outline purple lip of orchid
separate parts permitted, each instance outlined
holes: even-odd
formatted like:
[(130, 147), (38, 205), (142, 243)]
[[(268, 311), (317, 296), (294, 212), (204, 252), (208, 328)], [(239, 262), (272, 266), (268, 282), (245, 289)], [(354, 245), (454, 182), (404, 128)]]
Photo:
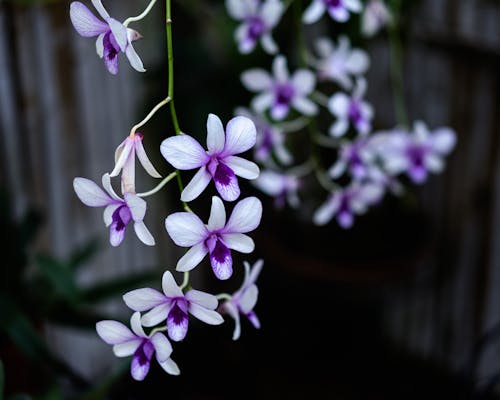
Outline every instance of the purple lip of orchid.
[(360, 108), (360, 104), (358, 100), (354, 99), (349, 104), (348, 116), (352, 124), (357, 127), (361, 124), (364, 120), (361, 109)]
[(329, 8), (335, 8), (342, 7), (342, 0), (323, 0), (324, 4)]
[(266, 26), (262, 18), (258, 16), (251, 16), (246, 19), (246, 22), (248, 26), (248, 32), (247, 30), (248, 39), (256, 41), (257, 40), (266, 32)]
[(293, 86), (291, 84), (287, 83), (282, 83), (284, 84), (277, 84), (275, 88), (275, 101), (277, 105), (290, 105), (291, 102), (295, 94), (295, 90)]
[(121, 52), (125, 53), (132, 67), (139, 72), (145, 72), (142, 62), (132, 46), (132, 42), (140, 38), (140, 33), (128, 28), (123, 24), (112, 18), (110, 16), (102, 4), (101, 0), (91, 0), (94, 6), (104, 22), (100, 20), (83, 4), (77, 1), (72, 2), (70, 6), (70, 16), (73, 26), (80, 35), (84, 37), (93, 37), (97, 36), (96, 49), (99, 57), (103, 58), (106, 67), (110, 73), (114, 75), (118, 73), (118, 54)]
[(225, 132), (221, 121), (217, 116), (210, 114), (207, 121), (207, 152), (193, 137), (186, 135), (181, 135), (165, 139), (161, 145), (161, 152), (165, 159), (176, 168), (182, 170), (200, 168), (181, 194), (181, 200), (185, 202), (191, 201), (198, 197), (213, 179), (217, 190), (222, 198), (227, 201), (234, 201), (240, 196), (240, 189), (236, 175), (248, 179), (256, 179), (259, 174), (258, 165), (235, 155), (246, 151), (255, 145), (257, 132), (254, 123), (247, 117), (239, 116), (232, 119), (228, 122)]
[(262, 203), (255, 197), (245, 198), (237, 203), (229, 219), (226, 224), (226, 214), (222, 200), (214, 196), (212, 200), (212, 205), (209, 220), (207, 227), (195, 214), (186, 212), (175, 213), (168, 216), (164, 222), (168, 233), (172, 239), (180, 247), (192, 247), (177, 263), (176, 270), (185, 272), (191, 270), (201, 262), (208, 252), (212, 269), (218, 279), (226, 281), (233, 273), (231, 250), (235, 250), (244, 253), (251, 253), (254, 249), (253, 239), (244, 234), (256, 229), (260, 222), (262, 214)]
[(427, 171), (424, 160), (427, 153), (431, 150), (425, 145), (421, 145), (411, 144), (406, 151), (406, 155), (408, 159), (410, 164), (409, 175), (413, 182), (418, 184), (422, 183), (426, 180), (427, 176)]

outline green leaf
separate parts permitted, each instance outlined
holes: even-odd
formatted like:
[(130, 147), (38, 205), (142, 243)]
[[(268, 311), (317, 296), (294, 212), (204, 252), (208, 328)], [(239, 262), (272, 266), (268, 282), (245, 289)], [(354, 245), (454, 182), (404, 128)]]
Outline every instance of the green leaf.
[(68, 268), (65, 264), (50, 256), (46, 255), (38, 255), (35, 260), (43, 277), (51, 284), (55, 293), (66, 300), (73, 302), (77, 302), (80, 292), (75, 282), (72, 270)]
[(96, 254), (100, 247), (98, 239), (92, 239), (83, 246), (72, 253), (67, 263), (70, 268), (74, 270), (81, 266), (92, 258)]

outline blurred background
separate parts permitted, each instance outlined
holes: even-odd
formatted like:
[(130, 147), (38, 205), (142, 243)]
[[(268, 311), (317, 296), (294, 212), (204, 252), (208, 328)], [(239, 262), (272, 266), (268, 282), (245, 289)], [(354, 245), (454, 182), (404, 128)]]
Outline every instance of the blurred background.
[[(399, 33), (403, 47), (404, 92), (410, 120), (423, 119), (430, 127), (449, 126), (457, 130), (458, 142), (443, 174), (431, 177), (422, 187), (409, 187), (403, 197), (390, 197), (358, 219), (351, 230), (341, 230), (334, 222), (319, 229), (292, 210), (275, 211), (272, 201), (247, 184), (243, 193), (258, 195), (264, 202), (264, 220), (254, 235), (256, 250), (248, 261), (266, 260), (259, 282), (260, 295), (256, 310), (263, 327), (257, 332), (244, 320), (241, 340), (232, 342), (232, 320), (217, 328), (193, 322), (187, 339), (174, 347), (173, 357), (183, 371), (180, 377), (168, 376), (155, 365), (144, 383), (134, 382), (128, 373), (129, 361), (116, 359), (95, 332), (95, 322), (102, 319), (128, 319), (130, 314), (120, 299), (125, 291), (144, 286), (158, 287), (164, 270), (173, 269), (183, 250), (174, 247), (162, 224), (166, 215), (180, 209), (175, 183), (148, 201), (146, 223), (157, 240), (154, 248), (145, 247), (129, 232), (119, 249), (109, 246), (100, 210), (84, 207), (73, 192), (72, 181), (76, 175), (98, 181), (103, 173), (112, 169), (114, 150), (137, 122), (167, 94), (164, 5), (160, 2), (146, 19), (135, 26), (145, 38), (135, 45), (148, 71), (136, 74), (121, 56), (119, 75), (110, 76), (95, 53), (94, 41), (78, 36), (70, 24), (68, 1), (0, 1), (0, 213), (2, 245), (0, 292), (0, 399), (147, 399), (161, 394), (189, 399), (267, 398), (390, 399), (495, 399), (500, 388), (500, 81), (500, 3), (495, 0), (404, 0)], [(228, 17), (222, 1), (181, 0), (173, 2), (176, 107), (182, 131), (203, 139), (209, 111), (227, 122), (236, 106), (248, 104), (251, 95), (240, 86), (239, 73), (254, 66), (269, 67), (271, 58), (260, 50), (247, 57), (238, 53), (232, 36), (237, 23)], [(369, 50), (371, 61), (367, 99), (376, 107), (374, 129), (388, 129), (396, 124), (391, 85), (391, 60), (387, 36), (384, 32), (373, 39), (356, 42)], [(158, 151), (161, 140), (174, 133), (167, 110), (161, 110), (141, 131), (148, 154), (162, 175), (171, 170)], [(229, 282), (215, 282), (206, 262), (193, 273), (194, 286), (210, 292), (235, 291), (242, 281), (241, 267)], [(288, 13), (274, 34), (282, 52), (293, 56), (295, 43), (293, 13)], [(105, 2), (110, 14), (121, 20), (141, 12), (146, 2), (124, 0)], [(208, 191), (192, 205), (205, 221), (212, 192)], [(156, 184), (147, 176), (139, 175), (140, 191), (147, 191)], [(346, 31), (359, 30), (359, 17), (346, 24)]]

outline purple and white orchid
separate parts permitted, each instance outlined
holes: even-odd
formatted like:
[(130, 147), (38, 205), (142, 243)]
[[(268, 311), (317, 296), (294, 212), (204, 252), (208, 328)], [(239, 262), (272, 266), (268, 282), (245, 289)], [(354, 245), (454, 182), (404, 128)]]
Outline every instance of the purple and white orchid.
[(316, 114), (318, 110), (317, 105), (306, 97), (313, 92), (316, 82), (314, 74), (310, 71), (306, 69), (298, 69), (290, 78), (285, 57), (281, 55), (274, 59), (272, 67), (274, 76), (272, 76), (266, 71), (262, 69), (252, 69), (244, 72), (241, 77), (243, 85), (249, 90), (253, 92), (261, 93), (254, 98), (252, 102), (252, 107), (256, 112), (262, 113), (270, 108), (271, 117), (275, 120), (282, 120), (288, 115), (291, 106), (299, 112), (309, 116)]
[(429, 172), (438, 173), (442, 171), (444, 167), (444, 163), (443, 158), (453, 150), (456, 142), (456, 134), (452, 129), (444, 127), (435, 130), (431, 132), (422, 121), (416, 121), (412, 134), (399, 130), (392, 132), (386, 133), (385, 136), (380, 135), (378, 146), (378, 151), (383, 163), (385, 169), (392, 175), (396, 175), (402, 173), (407, 173), (413, 183), (420, 184), (426, 180)]
[(170, 357), (172, 351), (172, 347), (169, 341), (163, 333), (159, 332), (152, 333), (150, 336), (146, 335), (140, 323), (141, 319), (140, 313), (137, 312), (132, 315), (130, 322), (132, 330), (120, 322), (109, 320), (100, 321), (96, 325), (96, 329), (99, 336), (108, 344), (113, 345), (113, 352), (118, 357), (124, 357), (133, 356), (131, 364), (131, 374), (134, 379), (138, 381), (143, 381), (149, 371), (152, 357), (156, 353), (156, 358), (161, 367), (169, 374), (174, 375), (179, 375), (180, 371), (177, 365)]
[(213, 178), (217, 190), (223, 199), (227, 201), (234, 201), (240, 196), (240, 190), (236, 176), (242, 177), (246, 179), (257, 179), (260, 170), (256, 164), (235, 155), (246, 151), (255, 145), (256, 139), (256, 129), (254, 123), (248, 118), (241, 116), (235, 117), (228, 122), (225, 132), (221, 121), (215, 114), (209, 114), (207, 122), (207, 151), (192, 137), (188, 135), (180, 135), (167, 138), (162, 142), (160, 150), (165, 159), (178, 170), (187, 170), (200, 168), (181, 194), (181, 200), (185, 202), (191, 201), (198, 197)]
[(120, 198), (115, 192), (112, 186), (109, 174), (104, 174), (102, 178), (102, 185), (106, 191), (102, 190), (98, 185), (89, 179), (78, 177), (74, 179), (73, 184), (74, 190), (81, 201), (86, 205), (92, 207), (105, 207), (103, 217), (106, 226), (110, 228), (110, 242), (112, 246), (119, 246), (124, 238), (127, 225), (132, 221), (134, 222), (134, 229), (137, 236), (143, 243), (149, 246), (155, 245), (155, 240), (143, 222), (147, 207), (146, 202), (134, 193), (124, 193), (124, 199)]
[(392, 22), (392, 15), (387, 6), (383, 0), (369, 0), (363, 12), (362, 18), (362, 22), (361, 26), (363, 35), (369, 37), (373, 36), (381, 29)]
[(163, 274), (162, 283), (163, 293), (151, 288), (143, 288), (134, 290), (125, 294), (123, 298), (128, 307), (135, 311), (150, 311), (143, 315), (141, 320), (144, 327), (152, 327), (166, 320), (168, 335), (172, 341), (180, 341), (184, 339), (187, 333), (189, 321), (188, 313), (200, 320), (211, 325), (218, 325), (224, 322), (222, 316), (215, 310), (218, 305), (218, 301), (216, 297), (210, 294), (196, 290), (191, 289), (184, 294), (180, 287), (176, 283), (171, 271), (167, 271)]
[(176, 271), (189, 271), (198, 265), (203, 259), (207, 253), (209, 253), (212, 269), (218, 279), (223, 280), (229, 279), (233, 272), (232, 263), (231, 249), (244, 253), (251, 253), (254, 249), (254, 241), (245, 234), (256, 229), (260, 222), (262, 214), (262, 203), (255, 197), (248, 197), (238, 202), (235, 206), (229, 219), (226, 224), (226, 214), (223, 202), (220, 198), (213, 196), (211, 210), (208, 225), (204, 224), (198, 216), (191, 212), (179, 212), (169, 215), (165, 221), (166, 230), (174, 242), (180, 247), (191, 247), (187, 253), (177, 262)]
[(369, 183), (363, 184), (355, 182), (346, 187), (332, 192), (326, 202), (316, 210), (313, 216), (313, 222), (317, 225), (325, 225), (335, 216), (340, 226), (345, 229), (352, 227), (355, 214), (360, 215), (366, 212), (368, 207), (380, 201), (385, 191), (384, 185), (374, 183)]
[(284, 11), (284, 6), (281, 0), (267, 0), (262, 3), (258, 0), (226, 0), (226, 5), (228, 12), (232, 18), (242, 22), (235, 32), (235, 38), (238, 44), (239, 51), (244, 54), (248, 54), (254, 50), (256, 44), (260, 39), (263, 49), (270, 54), (274, 54), (279, 50), (271, 35), (271, 31), (278, 23)]
[(346, 35), (341, 35), (338, 40), (338, 44), (336, 47), (330, 39), (323, 37), (316, 40), (315, 45), (317, 52), (320, 56), (320, 60), (315, 60), (311, 63), (317, 68), (319, 79), (334, 81), (347, 90), (352, 89), (352, 77), (358, 77), (363, 74), (368, 70), (370, 63), (369, 57), (365, 51), (355, 48), (351, 48), (349, 39)]
[(311, 24), (317, 22), (322, 17), (326, 10), (334, 20), (338, 22), (346, 22), (349, 18), (351, 12), (358, 13), (362, 10), (362, 4), (360, 0), (313, 0), (311, 4), (307, 8), (304, 13), (302, 21), (306, 24)]
[(356, 129), (359, 134), (366, 135), (371, 131), (371, 122), (374, 112), (371, 105), (363, 100), (366, 89), (366, 80), (362, 78), (358, 80), (351, 96), (349, 96), (344, 93), (335, 93), (330, 99), (328, 105), (329, 111), (338, 119), (330, 126), (329, 134), (334, 137), (341, 137), (348, 131), (350, 123)]
[(258, 297), (258, 288), (255, 283), (261, 271), (263, 264), (263, 260), (258, 260), (251, 269), (248, 262), (244, 261), (245, 275), (243, 283), (239, 290), (232, 295), (230, 300), (226, 301), (221, 306), (221, 311), (228, 313), (235, 321), (235, 330), (234, 328), (232, 339), (235, 340), (239, 339), (241, 332), (240, 313), (248, 318), (249, 320), (256, 329), (260, 329), (260, 322), (257, 316), (253, 310), (256, 304)]
[(125, 53), (132, 67), (139, 72), (145, 72), (142, 61), (133, 47), (132, 42), (140, 38), (140, 34), (136, 31), (129, 28), (115, 19), (111, 17), (102, 4), (101, 0), (92, 0), (92, 3), (104, 21), (97, 18), (83, 3), (76, 1), (72, 2), (70, 6), (70, 16), (73, 26), (80, 35), (84, 37), (93, 37), (97, 36), (96, 46), (96, 50), (99, 57), (104, 59), (105, 66), (110, 73), (114, 75), (118, 73), (118, 54), (121, 52)]
[(254, 182), (254, 186), (266, 194), (274, 198), (276, 208), (283, 208), (286, 202), (293, 208), (298, 208), (300, 201), (297, 192), (301, 185), (300, 178), (290, 174), (282, 173), (270, 170), (264, 170), (260, 175), (258, 179)]
[(361, 136), (352, 142), (347, 141), (342, 143), (339, 151), (339, 155), (338, 159), (329, 170), (329, 174), (332, 179), (337, 179), (343, 174), (348, 171), (355, 180), (361, 180), (370, 176), (370, 168), (379, 168), (374, 165), (376, 156), (374, 150), (370, 144), (370, 139)]
[(128, 136), (117, 148), (115, 152), (115, 165), (113, 170), (110, 174), (110, 177), (117, 177), (122, 170), (121, 183), (122, 191), (123, 193), (128, 192), (135, 193), (135, 159), (136, 155), (143, 167), (149, 175), (155, 178), (161, 178), (161, 176), (153, 166), (145, 151), (142, 143), (143, 135), (139, 133), (136, 133), (132, 136)]

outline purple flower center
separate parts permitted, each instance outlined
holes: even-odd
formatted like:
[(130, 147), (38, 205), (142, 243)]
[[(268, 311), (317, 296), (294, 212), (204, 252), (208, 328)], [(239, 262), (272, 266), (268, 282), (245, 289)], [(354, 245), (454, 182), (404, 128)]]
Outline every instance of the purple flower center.
[(122, 205), (113, 212), (112, 217), (112, 226), (116, 231), (120, 231), (124, 230), (132, 218), (131, 215), (129, 208), (126, 205)]
[(264, 22), (260, 17), (256, 16), (252, 16), (247, 19), (248, 26), (248, 30), (247, 34), (249, 39), (255, 40), (259, 39), (262, 34), (263, 34), (265, 30), (265, 26)]
[(424, 160), (427, 150), (424, 146), (410, 146), (406, 152), (409, 159), (411, 163), (411, 167), (409, 172), (412, 179), (415, 183), (420, 183), (424, 181), (427, 176), (427, 172)]
[(234, 174), (234, 172), (227, 166), (223, 163), (219, 162), (216, 168), (214, 176), (214, 180), (225, 186), (229, 185), (231, 181), (231, 178)]
[(170, 311), (168, 317), (169, 320), (176, 325), (179, 325), (184, 322), (184, 321), (186, 317), (186, 313), (179, 307), (178, 302), (179, 301), (175, 301), (173, 306)]
[(154, 347), (152, 343), (148, 340), (144, 340), (142, 343), (135, 352), (133, 357), (141, 367), (149, 364), (154, 352)]
[(114, 36), (110, 30), (108, 33), (106, 33), (103, 39), (104, 55), (105, 58), (109, 61), (111, 61), (115, 59), (120, 51), (120, 48)]
[(353, 125), (357, 126), (363, 120), (363, 116), (361, 112), (360, 103), (356, 100), (352, 100), (350, 103), (348, 113), (349, 118), (353, 124)]
[(324, 4), (329, 8), (337, 8), (342, 6), (342, 0), (323, 0)]
[(281, 105), (289, 105), (295, 93), (293, 86), (287, 83), (283, 83), (285, 84), (278, 84), (275, 89), (275, 94), (276, 104)]
[(213, 251), (211, 253), (211, 257), (220, 264), (226, 263), (229, 260), (230, 256), (230, 250), (220, 239), (216, 241)]

